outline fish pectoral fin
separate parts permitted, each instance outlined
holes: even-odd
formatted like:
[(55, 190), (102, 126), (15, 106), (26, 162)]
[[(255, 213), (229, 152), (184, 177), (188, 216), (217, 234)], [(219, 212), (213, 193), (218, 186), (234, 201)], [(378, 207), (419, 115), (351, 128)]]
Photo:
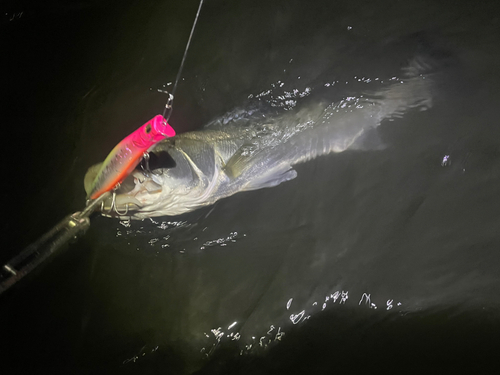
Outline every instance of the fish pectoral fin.
[(284, 167), (272, 170), (260, 177), (252, 180), (241, 190), (244, 191), (248, 191), (277, 186), (283, 182), (288, 181), (293, 179), (297, 176), (297, 172), (289, 166), (282, 166)]
[(248, 166), (250, 161), (255, 153), (257, 146), (252, 144), (245, 144), (239, 148), (228, 161), (225, 165), (223, 169), (227, 176), (231, 178), (236, 178), (240, 176), (245, 170)]

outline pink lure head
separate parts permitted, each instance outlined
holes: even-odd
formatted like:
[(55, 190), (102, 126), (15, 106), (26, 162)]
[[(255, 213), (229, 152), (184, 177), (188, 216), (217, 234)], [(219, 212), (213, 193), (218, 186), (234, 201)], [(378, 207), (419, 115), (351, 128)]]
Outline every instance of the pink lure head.
[(144, 149), (148, 148), (167, 137), (171, 137), (175, 136), (175, 132), (173, 128), (166, 122), (165, 118), (161, 115), (157, 115), (134, 132), (127, 137), (138, 147)]

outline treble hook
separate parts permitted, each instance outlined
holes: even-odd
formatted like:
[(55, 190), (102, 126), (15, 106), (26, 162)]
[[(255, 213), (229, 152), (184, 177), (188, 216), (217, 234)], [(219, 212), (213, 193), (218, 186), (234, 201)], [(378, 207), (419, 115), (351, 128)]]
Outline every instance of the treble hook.
[(120, 187), (121, 183), (118, 183), (114, 189), (112, 193), (112, 201), (109, 210), (105, 210), (104, 203), (104, 201), (101, 202), (101, 211), (109, 214), (113, 211), (120, 216), (124, 216), (128, 214), (129, 208), (129, 204), (127, 203), (125, 207), (125, 212), (123, 213), (119, 212), (116, 206), (116, 190)]
[(152, 171), (151, 170), (149, 164), (150, 156), (148, 152), (144, 152), (143, 155), (143, 159), (145, 166), (142, 164), (141, 163), (141, 168), (146, 175), (147, 177), (151, 177), (151, 175), (155, 175), (158, 176), (164, 173), (156, 173)]
[(120, 213), (117, 208), (116, 205), (115, 198), (116, 194), (117, 193), (113, 192), (113, 208), (116, 213), (120, 216), (126, 216), (129, 210), (129, 204), (127, 203), (125, 207), (125, 211), (124, 213)]

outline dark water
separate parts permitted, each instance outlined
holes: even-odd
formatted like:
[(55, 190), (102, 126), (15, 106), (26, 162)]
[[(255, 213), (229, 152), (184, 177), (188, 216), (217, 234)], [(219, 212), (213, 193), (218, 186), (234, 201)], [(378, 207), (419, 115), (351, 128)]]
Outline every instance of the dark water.
[[(385, 146), (382, 150), (334, 154), (297, 166), (298, 178), (275, 188), (239, 194), (187, 215), (129, 224), (97, 216), (85, 236), (32, 277), (0, 297), (1, 373), (108, 373), (321, 373), (374, 371), (392, 373), (494, 373), (500, 340), (500, 254), (499, 215), (500, 159), (498, 103), (499, 99), (500, 15), (496, 2), (408, 1), (234, 2), (210, 0), (204, 6), (176, 99), (171, 124), (180, 132), (196, 129), (234, 109), (249, 109), (249, 98), (285, 82), (284, 89), (312, 90), (306, 100), (339, 99), (364, 89), (353, 77), (394, 77), (416, 55), (430, 56), (435, 63), (433, 108), (424, 112), (415, 111), (378, 127), (375, 134)], [(196, 1), (96, 1), (39, 3), (26, 1), (2, 3), (1, 45), (6, 65), (1, 93), (5, 144), (1, 262), (5, 262), (67, 214), (84, 206), (83, 176), (89, 166), (104, 159), (116, 142), (162, 110), (166, 96), (155, 91), (174, 80), (197, 6)], [(335, 80), (351, 83), (329, 87), (324, 85)]]

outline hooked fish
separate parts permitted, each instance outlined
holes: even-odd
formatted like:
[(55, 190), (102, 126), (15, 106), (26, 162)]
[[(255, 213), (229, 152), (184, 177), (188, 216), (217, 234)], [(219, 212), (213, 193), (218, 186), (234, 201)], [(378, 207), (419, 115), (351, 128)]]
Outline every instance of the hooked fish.
[[(419, 74), (408, 74), (405, 78), (379, 86), (378, 90), (356, 96), (349, 96), (337, 102), (310, 104), (297, 111), (285, 111), (281, 114), (266, 117), (258, 111), (235, 111), (200, 130), (177, 135), (159, 142), (149, 150), (153, 167), (152, 174), (137, 167), (112, 197), (107, 200), (102, 208), (103, 215), (125, 218), (141, 219), (167, 215), (172, 216), (188, 212), (214, 203), (220, 199), (241, 192), (276, 186), (297, 176), (293, 166), (324, 154), (341, 152), (350, 149), (364, 149), (363, 138), (368, 131), (379, 126), (383, 120), (401, 116), (413, 107), (422, 110), (432, 107), (432, 80)], [(88, 171), (86, 179), (91, 179), (97, 165)]]

